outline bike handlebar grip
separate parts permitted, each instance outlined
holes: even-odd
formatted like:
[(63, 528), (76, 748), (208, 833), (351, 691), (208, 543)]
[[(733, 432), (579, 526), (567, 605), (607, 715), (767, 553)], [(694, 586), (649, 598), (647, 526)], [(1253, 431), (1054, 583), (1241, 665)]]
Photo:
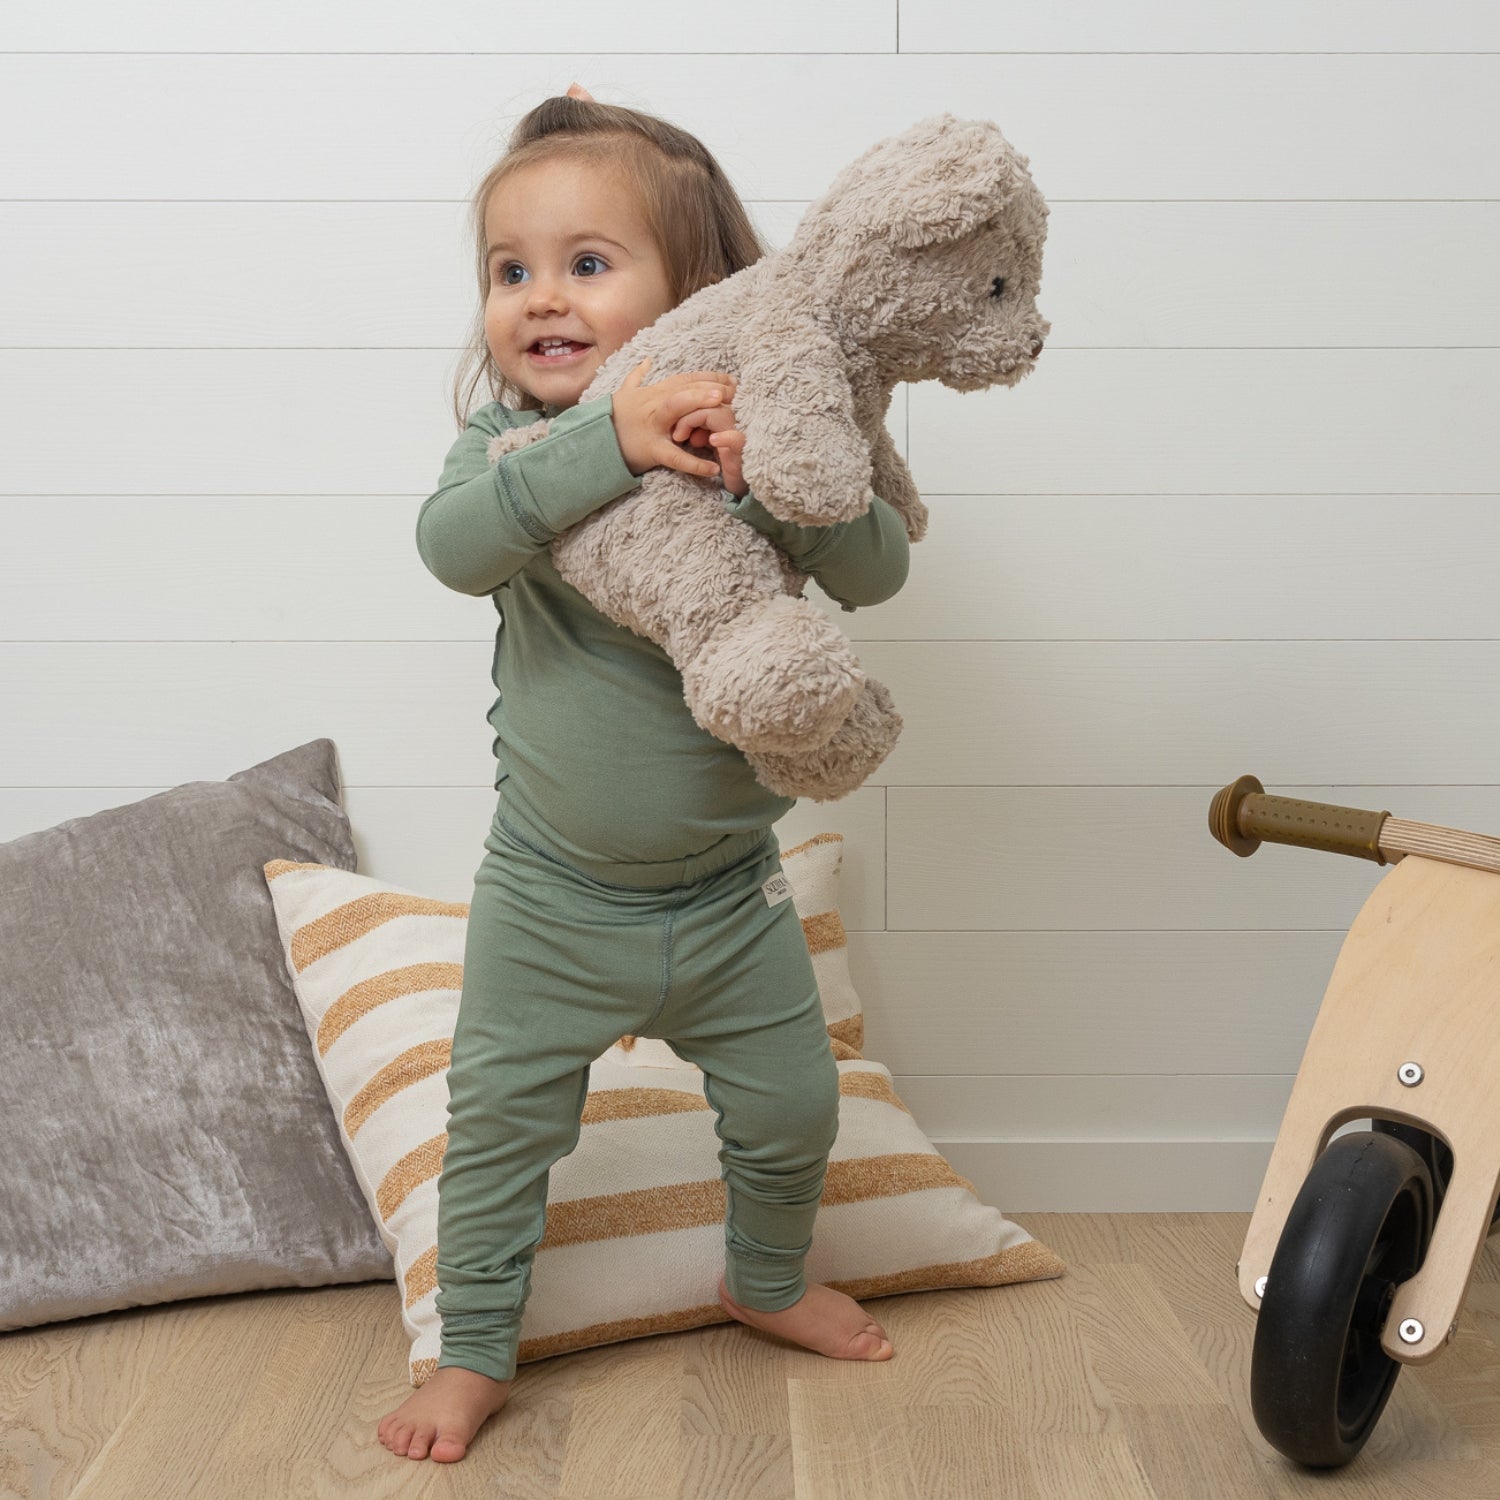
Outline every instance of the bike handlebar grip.
[(1216, 839), (1242, 858), (1252, 854), (1264, 840), (1368, 859), (1381, 864), (1388, 863), (1379, 846), (1379, 834), (1390, 813), (1361, 810), (1265, 794), (1262, 784), (1252, 776), (1244, 776), (1214, 795), (1209, 814), (1209, 827)]

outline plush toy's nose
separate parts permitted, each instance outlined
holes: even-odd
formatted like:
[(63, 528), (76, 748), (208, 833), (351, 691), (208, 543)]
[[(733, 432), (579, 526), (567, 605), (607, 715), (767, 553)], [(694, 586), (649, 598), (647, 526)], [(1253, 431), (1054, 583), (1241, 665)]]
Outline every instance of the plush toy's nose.
[(1030, 355), (1032, 359), (1036, 359), (1042, 351), (1044, 344), (1042, 339), (1038, 338), (1032, 344), (1030, 350)]

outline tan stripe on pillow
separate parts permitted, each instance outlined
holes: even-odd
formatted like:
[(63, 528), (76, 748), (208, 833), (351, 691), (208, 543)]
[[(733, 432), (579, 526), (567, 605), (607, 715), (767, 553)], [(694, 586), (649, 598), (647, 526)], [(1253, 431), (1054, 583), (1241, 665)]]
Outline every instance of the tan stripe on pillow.
[(864, 1036), (863, 1015), (860, 1013), (837, 1022), (829, 1023), (827, 1027), (828, 1034), (835, 1044), (835, 1055), (842, 1060), (842, 1055), (837, 1052), (838, 1044), (848, 1048), (855, 1058), (859, 1058), (864, 1045)]
[(842, 834), (826, 832), (812, 837), (807, 840), (792, 847), (781, 851), (781, 857), (785, 859), (820, 844), (842, 841)]
[(627, 1192), (550, 1203), (546, 1206), (544, 1235), (537, 1249), (692, 1228), (722, 1222), (726, 1211), (726, 1188), (722, 1180), (656, 1186)]
[[(722, 1222), (727, 1208), (725, 1183), (718, 1181), (668, 1185), (552, 1203), (546, 1208), (545, 1231), (538, 1249), (643, 1234), (652, 1234)], [(958, 1176), (941, 1156), (911, 1153), (828, 1163), (821, 1203), (823, 1207), (888, 1197), (939, 1187), (973, 1187)]]
[[(915, 1267), (906, 1271), (859, 1278), (827, 1280), (826, 1284), (857, 1300), (944, 1287), (988, 1286), (1055, 1277), (1063, 1270), (1054, 1253), (1032, 1240), (985, 1257), (966, 1261)], [(613, 1339), (635, 1336), (621, 1330), (632, 1324), (653, 1325), (641, 1333), (675, 1331), (679, 1327), (692, 1327), (682, 1319), (696, 1314), (702, 1321), (730, 1320), (720, 1304), (707, 1308), (603, 1324), (521, 1342), (517, 1359), (531, 1360)]]
[(710, 1305), (593, 1325), (588, 1329), (523, 1340), (518, 1347), (518, 1361), (538, 1359), (580, 1347), (575, 1341), (582, 1335), (588, 1336), (589, 1343), (619, 1340), (685, 1330), (711, 1323), (732, 1321), (729, 1315), (718, 1302)]
[(434, 1244), (412, 1262), (404, 1278), (403, 1305), (409, 1309), (437, 1287), (435, 1271), (437, 1250)]
[(316, 863), (296, 862), (278, 859), (263, 864), (263, 871), (268, 881), (290, 872), (301, 870), (310, 870), (326, 872), (334, 867)]
[(827, 1284), (857, 1300), (867, 1298), (948, 1287), (990, 1286), (1053, 1278), (1062, 1274), (1064, 1267), (1053, 1252), (1034, 1238), (988, 1256), (968, 1261), (914, 1267), (905, 1271), (845, 1280), (829, 1280)]
[[(690, 1111), (709, 1111), (711, 1107), (702, 1094), (695, 1091), (646, 1088), (620, 1088), (588, 1093), (581, 1123), (587, 1125), (637, 1119)], [(434, 1137), (400, 1159), (385, 1175), (376, 1191), (382, 1220), (388, 1220), (410, 1192), (440, 1172), (447, 1139), (446, 1131)], [(882, 1073), (852, 1070), (840, 1074), (840, 1096), (867, 1098), (886, 1103), (911, 1114)]]
[[(825, 1284), (857, 1300), (948, 1287), (992, 1286), (1052, 1278), (1063, 1270), (1055, 1255), (1037, 1241), (1029, 1241), (991, 1255), (973, 1260), (918, 1267), (906, 1271), (860, 1278), (830, 1279)], [(650, 1316), (611, 1321), (520, 1342), (517, 1362), (526, 1362), (625, 1339), (685, 1330), (731, 1320), (719, 1303)], [(436, 1357), (411, 1362), (413, 1383), (423, 1383), (437, 1368)]]
[[(538, 1250), (723, 1223), (727, 1204), (723, 1180), (664, 1186), (547, 1204), (544, 1233)], [(918, 1152), (828, 1163), (821, 1204), (825, 1207), (891, 1197), (933, 1189), (958, 1187), (973, 1192), (972, 1185), (957, 1175), (942, 1157)], [(409, 1307), (435, 1286), (436, 1246), (415, 1261), (407, 1273), (404, 1300)]]
[(858, 1097), (874, 1099), (890, 1104), (909, 1115), (912, 1113), (896, 1093), (885, 1075), (877, 1072), (860, 1070), (847, 1070), (840, 1073), (840, 1095), (846, 1097)]
[(821, 954), (847, 945), (847, 937), (839, 912), (835, 910), (801, 919), (804, 934), (811, 955)]
[(651, 1088), (622, 1088), (588, 1092), (580, 1123), (585, 1125), (712, 1108), (704, 1097), (695, 1091)]
[(333, 1001), (318, 1026), (317, 1047), (320, 1054), (326, 1054), (330, 1046), (353, 1024), (381, 1004), (416, 993), (441, 989), (462, 990), (462, 965), (457, 963), (425, 962), (383, 972), (356, 984)]
[(447, 1142), (447, 1131), (430, 1138), (402, 1156), (383, 1178), (377, 1190), (376, 1198), (380, 1219), (388, 1221), (410, 1193), (427, 1181), (440, 1175)]
[(326, 954), (348, 945), (383, 924), (402, 916), (425, 915), (468, 917), (470, 905), (390, 892), (378, 892), (340, 905), (323, 916), (296, 928), (291, 943), (292, 964), (298, 973)]
[(344, 1112), (344, 1127), (352, 1139), (368, 1118), (384, 1103), (408, 1085), (422, 1081), (450, 1065), (452, 1040), (446, 1037), (433, 1040), (406, 1050), (382, 1068), (350, 1100)]
[[(522, 1341), (518, 1349), (518, 1362), (526, 1362), (596, 1344), (693, 1329), (717, 1322), (732, 1321), (720, 1303), (651, 1315), (593, 1324), (586, 1328)], [(412, 1361), (411, 1368), (414, 1383), (423, 1383), (437, 1370), (437, 1358)]]

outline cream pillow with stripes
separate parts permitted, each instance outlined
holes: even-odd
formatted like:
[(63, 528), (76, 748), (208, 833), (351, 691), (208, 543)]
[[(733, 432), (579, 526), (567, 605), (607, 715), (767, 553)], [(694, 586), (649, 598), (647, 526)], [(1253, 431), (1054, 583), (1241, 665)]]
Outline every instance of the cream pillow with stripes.
[[(421, 1386), (436, 1368), (441, 1323), (435, 1307), (437, 1187), (446, 1140), (448, 1063), (460, 996), (468, 905), (435, 900), (332, 866), (275, 861), (264, 867), (293, 984), (343, 1143), (383, 1241), (394, 1257), (414, 1386)], [(592, 1065), (579, 1144), (551, 1170), (544, 1236), (537, 1250), (518, 1354), (521, 1362), (621, 1340), (730, 1321), (717, 1299), (725, 1206), (713, 1112), (704, 1095), (701, 1072), (659, 1044), (671, 1063), (649, 1061), (656, 1038), (615, 1045)], [(896, 1094), (886, 1067), (861, 1057), (862, 1016), (848, 976), (846, 945), (835, 899), (842, 837), (828, 833), (782, 853), (783, 864), (814, 960), (840, 1075), (840, 1116), (805, 1274), (859, 1299), (955, 1286), (986, 1286), (1056, 1277), (1064, 1268), (1049, 1249), (981, 1200), (935, 1149)]]

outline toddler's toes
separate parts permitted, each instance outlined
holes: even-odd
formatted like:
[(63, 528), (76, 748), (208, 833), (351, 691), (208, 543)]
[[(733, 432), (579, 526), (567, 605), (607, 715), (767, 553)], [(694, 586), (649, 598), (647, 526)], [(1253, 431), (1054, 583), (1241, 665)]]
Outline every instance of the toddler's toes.
[(403, 1450), (408, 1457), (414, 1459), (421, 1459), (426, 1457), (432, 1442), (433, 1434), (433, 1429), (418, 1427), (414, 1432), (408, 1446)]
[(850, 1349), (853, 1357), (868, 1360), (882, 1360), (891, 1358), (893, 1354), (893, 1345), (880, 1325), (872, 1322), (861, 1332), (853, 1336), (850, 1342)]
[(431, 1458), (438, 1463), (456, 1462), (465, 1456), (467, 1444), (459, 1434), (439, 1433), (431, 1447)]

